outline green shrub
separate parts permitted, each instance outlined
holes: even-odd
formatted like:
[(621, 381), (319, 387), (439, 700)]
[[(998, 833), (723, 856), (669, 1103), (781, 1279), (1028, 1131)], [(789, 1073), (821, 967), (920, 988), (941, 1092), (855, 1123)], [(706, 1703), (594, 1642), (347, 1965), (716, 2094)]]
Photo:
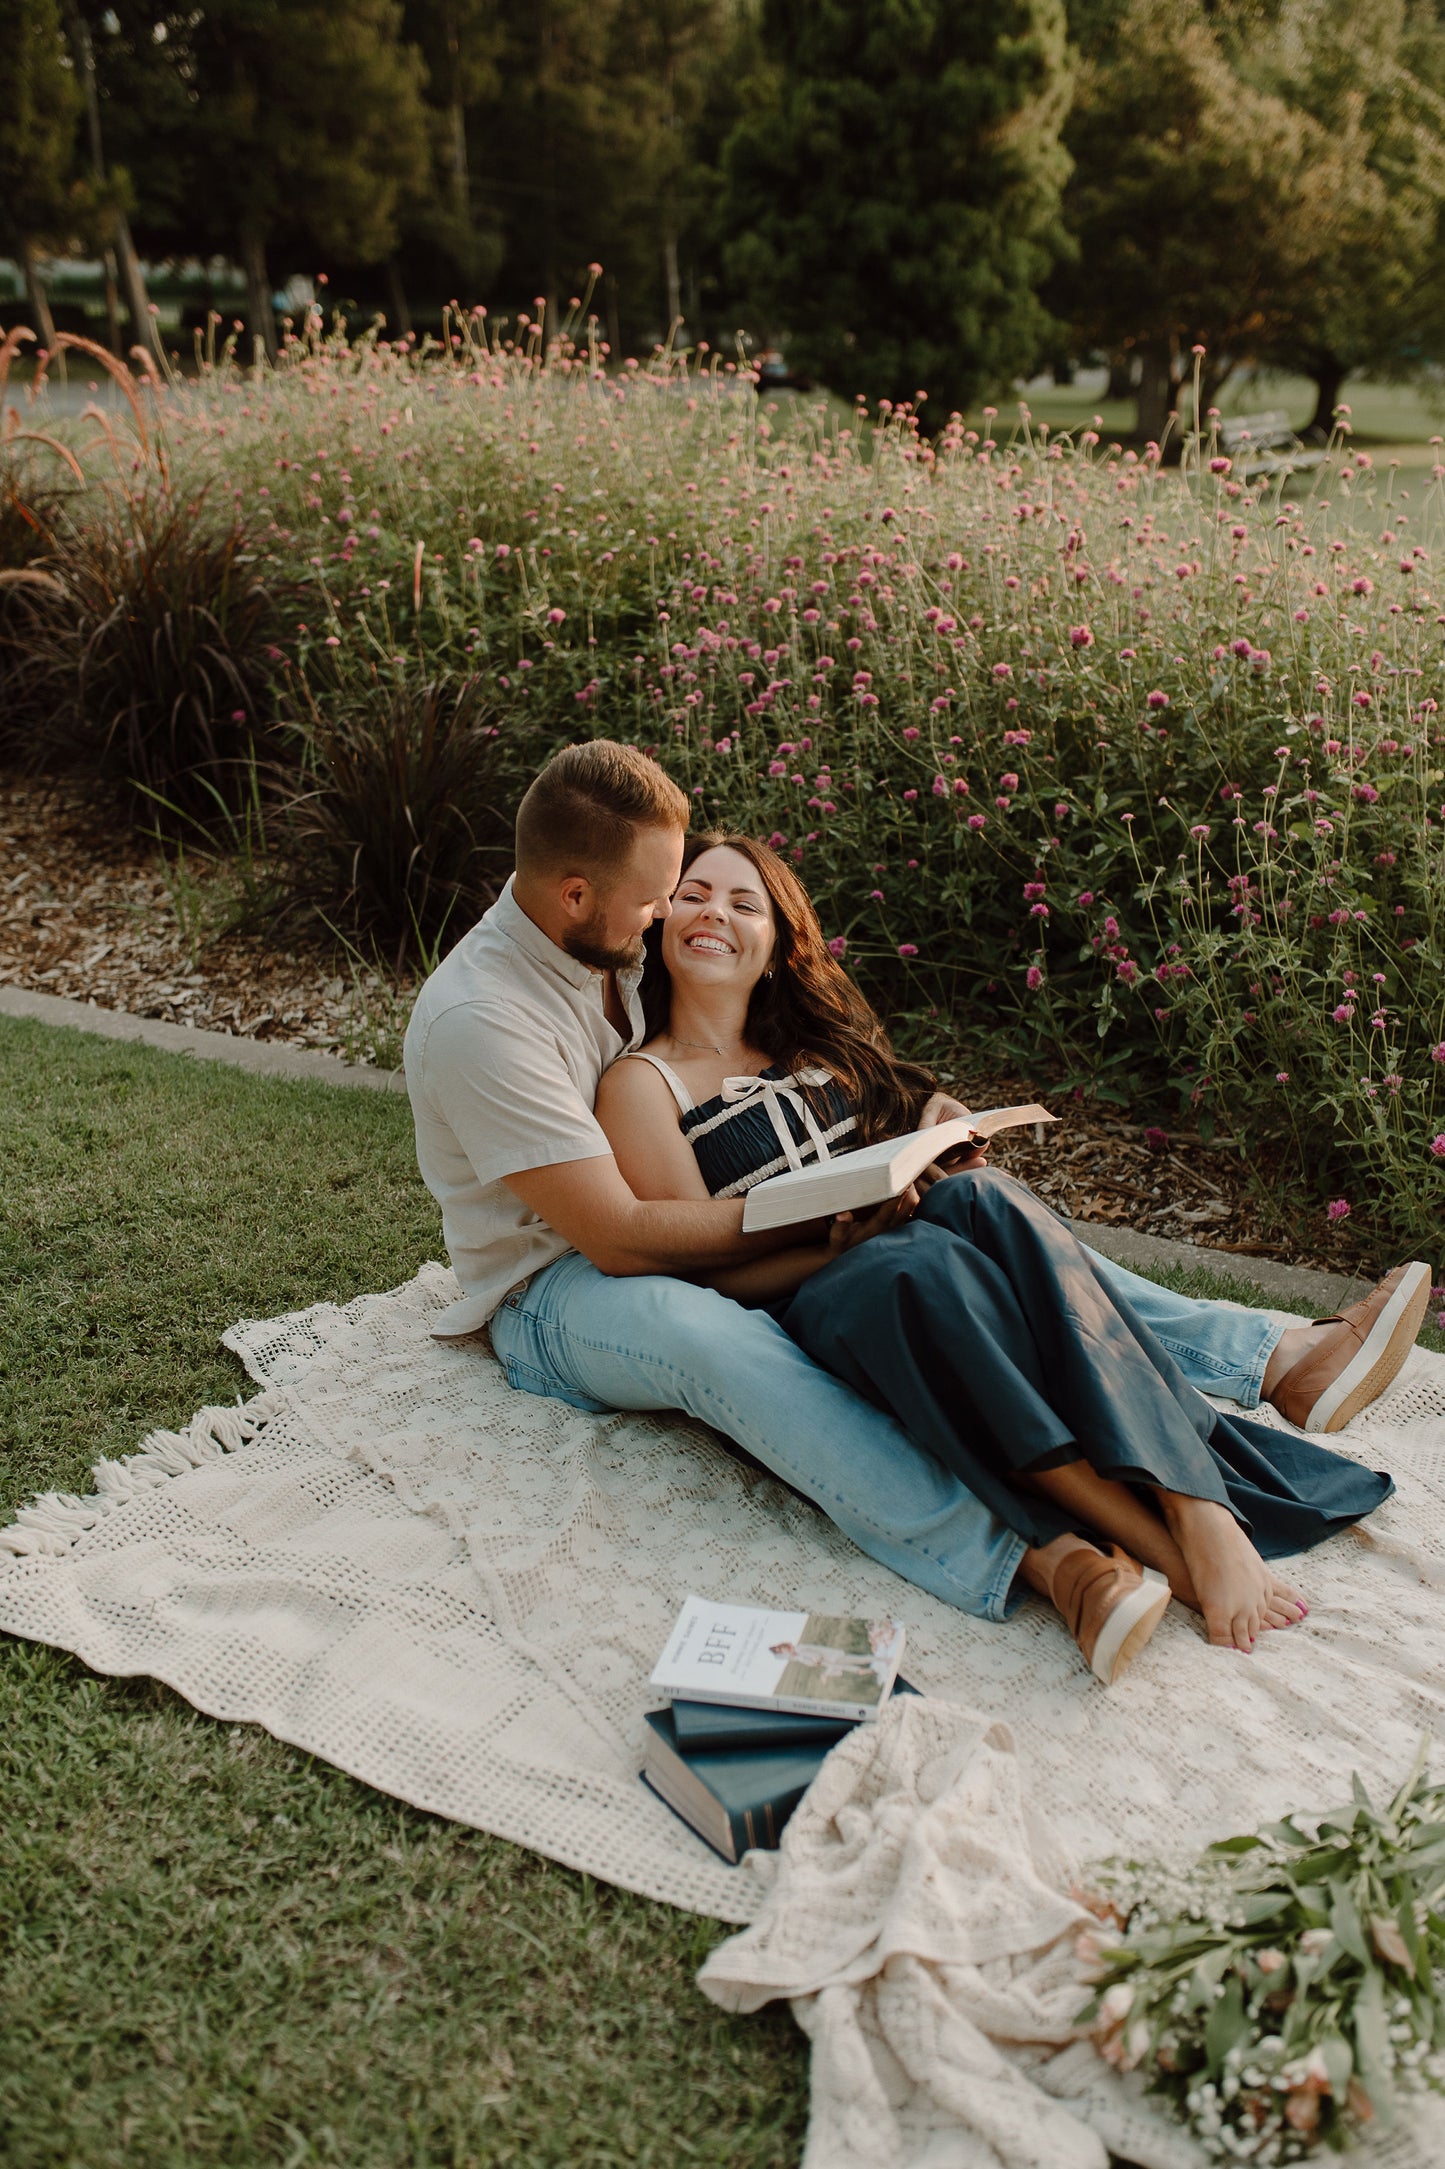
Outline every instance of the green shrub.
[[(328, 909), (398, 948), (413, 925), (452, 929), (492, 884), (425, 869), (426, 836), (445, 854), (497, 844), (525, 776), (570, 737), (604, 732), (647, 746), (713, 818), (772, 837), (808, 879), (830, 938), (887, 1013), (949, 1040), (955, 1066), (1003, 1055), (1139, 1110), (1177, 1104), (1189, 1122), (1289, 1156), (1280, 1210), (1350, 1205), (1382, 1244), (1425, 1239), (1445, 1210), (1445, 1019), (1441, 1013), (1445, 738), (1432, 695), (1442, 619), (1433, 574), (1445, 465), (1414, 501), (1338, 440), (1316, 486), (1243, 479), (1212, 441), (1192, 442), (1179, 469), (1098, 442), (956, 417), (927, 439), (909, 409), (851, 415), (827, 403), (759, 404), (747, 371), (709, 360), (690, 372), (670, 357), (607, 374), (589, 343), (513, 343), (472, 316), (436, 351), (293, 339), (274, 374), (221, 368), (168, 401), (166, 451), (179, 490), (227, 495), (284, 602), (277, 668), (314, 687), (312, 772), (331, 842), (291, 848), (302, 889), (325, 864)], [(421, 779), (452, 758), (444, 737), (390, 711), (391, 688), (475, 680), (501, 732), (479, 815)]]
[(289, 907), (379, 945), (400, 970), (405, 961), (449, 945), (490, 903), (510, 870), (512, 792), (503, 773), (501, 733), (476, 676), (414, 677), (404, 664), (386, 676), (364, 673), (353, 679), (317, 666), (300, 685), (295, 734), (299, 747), (294, 785), (283, 779), (278, 831), (287, 866)]

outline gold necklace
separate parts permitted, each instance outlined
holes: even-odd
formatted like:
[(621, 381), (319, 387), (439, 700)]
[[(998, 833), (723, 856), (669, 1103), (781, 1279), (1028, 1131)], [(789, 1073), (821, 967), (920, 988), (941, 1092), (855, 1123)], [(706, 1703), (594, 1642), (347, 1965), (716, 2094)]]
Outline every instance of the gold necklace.
[[(728, 1059), (723, 1048), (713, 1043), (703, 1043), (687, 1041), (669, 1030), (669, 1038), (674, 1047), (680, 1047), (703, 1051), (711, 1051), (724, 1060)], [(743, 1051), (739, 1048), (738, 1055)]]

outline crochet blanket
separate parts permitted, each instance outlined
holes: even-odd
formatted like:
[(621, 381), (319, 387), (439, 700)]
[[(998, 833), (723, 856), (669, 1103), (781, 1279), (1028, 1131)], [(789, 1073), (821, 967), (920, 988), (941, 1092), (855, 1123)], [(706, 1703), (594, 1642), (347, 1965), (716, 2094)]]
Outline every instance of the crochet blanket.
[(752, 1919), (764, 1895), (755, 1878), (720, 1862), (637, 1782), (649, 1670), (687, 1591), (830, 1612), (892, 1611), (908, 1620), (908, 1676), (962, 1722), (1008, 1722), (1036, 1804), (1075, 1857), (1193, 1851), (1224, 1832), (1345, 1797), (1351, 1769), (1382, 1788), (1408, 1768), (1423, 1730), (1445, 1730), (1445, 1360), (1415, 1351), (1390, 1393), (1336, 1443), (1396, 1477), (1399, 1492), (1362, 1527), (1299, 1563), (1312, 1616), (1245, 1657), (1213, 1651), (1177, 1606), (1117, 1689), (1099, 1689), (1055, 1619), (1033, 1602), (1005, 1626), (970, 1620), (863, 1557), (819, 1512), (687, 1419), (591, 1415), (511, 1391), (483, 1341), (447, 1347), (429, 1338), (429, 1319), (456, 1293), (451, 1274), (434, 1265), (394, 1292), (235, 1327), (225, 1338), (262, 1391), (243, 1407), (201, 1411), (185, 1432), (153, 1435), (129, 1461), (99, 1464), (87, 1498), (43, 1497), (0, 1532), (0, 1629), (72, 1650), (100, 1672), (157, 1676), (211, 1715), (254, 1722), (388, 1792), (659, 1899), (735, 1924)]
[[(698, 1977), (705, 1992), (722, 2007), (746, 2013), (785, 1995), (811, 2043), (811, 2106), (803, 2169), (1105, 2169), (1110, 2154), (1144, 2169), (1209, 2169), (1205, 2150), (1154, 2101), (1103, 2062), (1071, 2024), (1084, 1995), (1073, 1950), (1074, 1933), (1093, 1919), (1068, 1893), (1074, 1868), (1054, 1826), (1035, 1806), (1008, 1727), (929, 1701), (901, 1700), (835, 1748), (785, 1832), (781, 1855), (750, 1854), (746, 1867), (764, 1894), (757, 1920), (712, 1953)], [(1434, 2169), (1445, 2157), (1445, 2101), (1432, 2094), (1409, 2098), (1393, 2132), (1350, 2157), (1375, 2169)]]

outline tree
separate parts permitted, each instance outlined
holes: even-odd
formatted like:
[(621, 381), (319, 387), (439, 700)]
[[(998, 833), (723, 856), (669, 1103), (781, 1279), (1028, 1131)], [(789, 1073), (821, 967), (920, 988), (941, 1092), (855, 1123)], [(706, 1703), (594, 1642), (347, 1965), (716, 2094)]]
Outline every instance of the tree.
[[(1307, 180), (1311, 233), (1309, 261), (1293, 289), (1284, 296), (1273, 335), (1259, 343), (1260, 356), (1313, 378), (1318, 390), (1312, 428), (1328, 433), (1346, 376), (1358, 369), (1397, 376), (1442, 350), (1438, 310), (1427, 302), (1439, 279), (1437, 236), (1445, 203), (1445, 102), (1427, 77), (1445, 75), (1445, 43), (1438, 20), (1408, 9), (1404, 0), (1285, 0), (1270, 36), (1239, 63), (1321, 127), (1329, 148)], [(1437, 330), (1431, 339), (1425, 322), (1433, 314)]]
[[(423, 189), (403, 194), (398, 215), (409, 253), (419, 246), (454, 273), (466, 298), (472, 298), (496, 270), (502, 247), (498, 220), (481, 208), (474, 193), (469, 124), (482, 106), (497, 100), (502, 89), (499, 65), (505, 41), (499, 0), (406, 0), (401, 35), (418, 49), (425, 64), (425, 98), (430, 118), (430, 167)], [(411, 328), (398, 265), (394, 256), (388, 267), (393, 306), (400, 330)]]
[(725, 255), (730, 275), (777, 330), (786, 330), (793, 363), (839, 390), (906, 400), (925, 387), (939, 405), (957, 408), (1031, 363), (1048, 324), (1036, 290), (1064, 243), (1059, 200), (1068, 165), (1059, 140), (1071, 88), (1062, 0), (1000, 0), (985, 9), (971, 0), (764, 0), (762, 25), (771, 71), (726, 147), (724, 218), (736, 238)]
[(77, 86), (64, 41), (57, 0), (9, 0), (0, 39), (5, 94), (0, 103), (0, 243), (19, 260), (41, 338), (48, 349), (55, 347), (55, 329), (38, 263), (39, 252), (62, 239), (69, 225), (68, 183), (80, 110)]
[(1209, 397), (1229, 357), (1262, 349), (1281, 329), (1310, 261), (1319, 204), (1338, 197), (1341, 156), (1323, 127), (1273, 92), (1240, 79), (1201, 0), (1130, 0), (1115, 23), (1106, 22), (1094, 57), (1084, 60), (1065, 139), (1075, 167), (1064, 205), (1078, 253), (1050, 290), (1056, 306), (1070, 315), (1080, 344), (1140, 355), (1139, 433), (1160, 440), (1192, 364), (1191, 347), (1206, 348), (1205, 395)]
[[(232, 255), (244, 270), (249, 326), (272, 357), (278, 351), (267, 250), (277, 241), (362, 264), (385, 262), (396, 246), (399, 199), (425, 184), (427, 125), (421, 97), (422, 57), (401, 41), (401, 0), (347, 0), (343, 8), (319, 0), (204, 0), (204, 4), (163, 8), (143, 0), (124, 0), (100, 13), (117, 21), (120, 34), (96, 38), (97, 65), (115, 111), (117, 83), (129, 87), (138, 119), (131, 136), (140, 212), (155, 242), (172, 250)], [(163, 124), (163, 142), (148, 150), (143, 131), (151, 113)]]

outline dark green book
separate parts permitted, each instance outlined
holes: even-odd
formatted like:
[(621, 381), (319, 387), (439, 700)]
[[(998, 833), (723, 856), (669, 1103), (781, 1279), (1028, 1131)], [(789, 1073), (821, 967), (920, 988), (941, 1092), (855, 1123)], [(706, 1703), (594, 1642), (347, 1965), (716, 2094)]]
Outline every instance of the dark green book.
[(775, 1849), (789, 1816), (819, 1770), (833, 1742), (745, 1749), (725, 1748), (684, 1755), (679, 1751), (670, 1708), (646, 1714), (649, 1731), (642, 1775), (644, 1782), (726, 1861), (735, 1864), (749, 1848)]
[[(674, 1698), (671, 1707), (677, 1749), (690, 1757), (702, 1750), (808, 1746), (830, 1747), (853, 1728), (854, 1720), (811, 1716), (791, 1711), (772, 1711)], [(892, 1692), (914, 1694), (918, 1691), (901, 1677), (896, 1678)]]

